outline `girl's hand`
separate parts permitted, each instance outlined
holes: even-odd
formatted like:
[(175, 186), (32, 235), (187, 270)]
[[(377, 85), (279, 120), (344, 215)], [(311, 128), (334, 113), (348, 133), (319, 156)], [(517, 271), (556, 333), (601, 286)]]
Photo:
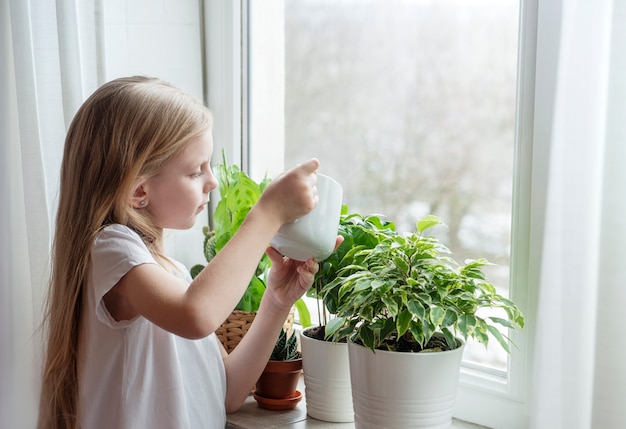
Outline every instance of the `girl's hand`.
[(311, 159), (284, 173), (272, 180), (259, 199), (257, 206), (277, 219), (280, 225), (290, 222), (307, 214), (317, 206), (319, 200), (316, 187), (317, 177), (315, 173), (319, 167), (319, 161), (316, 159)]
[(266, 293), (271, 293), (276, 302), (282, 306), (289, 307), (309, 289), (313, 283), (314, 278), (319, 269), (319, 264), (311, 258), (304, 262), (293, 260), (287, 257), (283, 257), (278, 251), (271, 247), (265, 251), (273, 263), (269, 273)]
[[(312, 286), (315, 275), (319, 270), (319, 264), (311, 258), (303, 262), (294, 260), (287, 257), (283, 257), (276, 249), (269, 247), (266, 251), (272, 262), (272, 266), (269, 273), (268, 282), (268, 292), (272, 293), (275, 299), (279, 304), (290, 307), (298, 299)], [(335, 250), (342, 243), (344, 239), (341, 235), (336, 238)]]

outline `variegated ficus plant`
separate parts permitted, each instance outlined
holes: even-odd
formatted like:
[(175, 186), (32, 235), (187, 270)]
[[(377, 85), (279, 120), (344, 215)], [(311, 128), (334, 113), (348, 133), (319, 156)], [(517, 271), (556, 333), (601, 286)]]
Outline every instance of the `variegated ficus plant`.
[(415, 231), (409, 235), (392, 233), (380, 238), (380, 242), (373, 248), (364, 248), (354, 255), (353, 264), (343, 267), (336, 278), (324, 287), (321, 294), (337, 297), (336, 317), (328, 322), (325, 336), (337, 339), (346, 337), (373, 350), (378, 349), (398, 351), (440, 351), (453, 349), (459, 346), (458, 338), (472, 338), (485, 345), (493, 338), (509, 353), (511, 341), (506, 330), (524, 326), (524, 316), (516, 304), (498, 293), (493, 285), (487, 281), (482, 268), (490, 263), (484, 259), (468, 260), (462, 266), (453, 259), (448, 248), (435, 237), (425, 233), (429, 228), (442, 223), (436, 216), (427, 216), (417, 222)]

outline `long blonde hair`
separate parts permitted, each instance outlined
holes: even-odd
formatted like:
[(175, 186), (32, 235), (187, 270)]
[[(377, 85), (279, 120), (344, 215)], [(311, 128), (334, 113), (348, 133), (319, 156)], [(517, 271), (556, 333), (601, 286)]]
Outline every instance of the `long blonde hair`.
[(53, 245), (50, 287), (46, 303), (45, 324), (47, 343), (44, 363), (38, 428), (78, 428), (78, 375), (77, 366), (79, 334), (84, 291), (88, 278), (91, 248), (96, 235), (106, 225), (115, 223), (126, 225), (139, 233), (152, 253), (159, 254), (153, 243), (163, 231), (152, 223), (148, 209), (136, 210), (130, 204), (130, 197), (139, 179), (145, 179), (156, 175), (162, 166), (178, 154), (190, 140), (210, 130), (212, 122), (209, 110), (192, 97), (167, 83), (154, 78), (136, 76), (114, 80), (98, 88), (78, 110), (67, 132), (61, 170), (59, 201)]

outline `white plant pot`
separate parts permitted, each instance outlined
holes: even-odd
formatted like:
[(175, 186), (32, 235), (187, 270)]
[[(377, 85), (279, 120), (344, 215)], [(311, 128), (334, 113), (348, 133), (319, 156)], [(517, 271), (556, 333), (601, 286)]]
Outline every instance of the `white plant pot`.
[(460, 366), (464, 345), (452, 351), (423, 353), (393, 352), (378, 350), (374, 353), (368, 348), (349, 342), (349, 359), (355, 420), (355, 429), (392, 429), (425, 428), (434, 429), (447, 428), (451, 426), (460, 370)]
[(305, 389), (305, 397), (308, 415), (316, 419), (331, 422), (350, 422), (354, 421), (352, 402), (348, 349), (347, 343), (335, 343), (314, 339), (305, 335), (305, 332), (312, 328), (308, 328), (300, 333)]

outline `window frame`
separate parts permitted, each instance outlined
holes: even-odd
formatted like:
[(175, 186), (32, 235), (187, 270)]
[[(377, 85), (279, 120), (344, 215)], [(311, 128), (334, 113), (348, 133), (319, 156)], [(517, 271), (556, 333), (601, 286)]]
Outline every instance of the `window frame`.
[[(454, 418), (496, 428), (521, 429), (528, 425), (528, 385), (532, 369), (537, 289), (540, 269), (545, 192), (542, 185), (547, 169), (546, 138), (549, 134), (550, 101), (554, 90), (555, 50), (560, 12), (558, 8), (540, 7), (539, 0), (520, 0), (520, 19), (519, 32), (514, 181), (513, 185), (510, 296), (524, 311), (526, 322), (525, 330), (512, 332), (512, 338), (516, 344), (509, 358), (506, 378), (468, 365), (462, 367)], [(249, 72), (248, 58), (255, 59), (256, 50), (269, 46), (284, 46), (284, 35), (273, 22), (284, 19), (284, 0), (274, 0), (263, 3), (263, 7), (256, 7), (248, 0), (204, 0), (205, 40), (207, 104), (215, 113), (214, 136), (216, 155), (224, 148), (230, 162), (237, 162), (256, 180), (266, 174), (271, 178), (284, 168), (284, 74), (278, 66), (284, 63), (284, 51), (272, 48), (273, 58), (256, 69), (253, 77)], [(221, 162), (221, 156), (215, 155), (214, 162)]]
[(536, 174), (540, 172), (533, 151), (535, 145), (536, 81), (538, 21), (538, 0), (520, 0), (519, 19), (518, 64), (515, 145), (515, 162), (513, 184), (510, 278), (509, 295), (523, 310), (526, 317), (526, 325), (523, 331), (513, 331), (511, 336), (516, 345), (509, 356), (506, 377), (496, 377), (465, 365), (462, 365), (455, 417), (495, 428), (526, 428), (528, 423), (527, 406), (529, 376), (532, 372), (533, 351), (531, 338), (534, 327), (536, 287), (538, 283), (541, 240), (533, 238), (541, 237), (541, 223), (532, 220), (542, 218), (543, 204), (540, 193), (536, 192), (539, 186)]

